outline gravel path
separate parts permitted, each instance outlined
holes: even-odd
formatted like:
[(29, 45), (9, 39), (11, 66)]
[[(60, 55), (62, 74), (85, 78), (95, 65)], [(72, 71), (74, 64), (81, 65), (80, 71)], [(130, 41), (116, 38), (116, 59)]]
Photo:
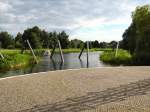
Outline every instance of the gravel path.
[(75, 70), (67, 70), (51, 72), (33, 74), (29, 75), (6, 78), (0, 79), (0, 112), (60, 112), (149, 112), (150, 110), (150, 67), (105, 67), (101, 68), (95, 68)]

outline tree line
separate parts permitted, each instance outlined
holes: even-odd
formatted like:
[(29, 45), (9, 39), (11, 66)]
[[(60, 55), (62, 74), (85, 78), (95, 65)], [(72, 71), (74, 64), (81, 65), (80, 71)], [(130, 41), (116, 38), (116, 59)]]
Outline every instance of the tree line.
[(132, 22), (130, 26), (125, 31), (123, 35), (123, 40), (121, 42), (121, 47), (124, 49), (128, 50), (133, 56), (135, 61), (134, 62), (141, 65), (149, 65), (150, 63), (150, 5), (145, 5), (143, 6), (138, 6), (132, 14)]
[[(27, 43), (26, 45), (25, 40), (29, 40), (30, 43), (33, 49), (48, 48), (53, 48), (58, 38), (60, 41), (61, 45), (63, 49), (72, 48), (82, 48), (84, 46), (85, 42), (81, 40), (77, 39), (69, 40), (69, 36), (65, 31), (59, 32), (54, 31), (52, 32), (48, 32), (44, 30), (41, 30), (39, 27), (35, 26), (34, 27), (26, 29), (22, 34), (19, 32), (16, 37), (14, 37), (7, 32), (0, 32), (0, 36), (1, 48), (6, 49), (15, 49), (15, 48), (19, 49), (25, 47), (27, 47)], [(116, 41), (106, 42), (100, 42), (96, 40), (94, 41), (90, 41), (90, 48), (115, 48), (115, 47), (117, 43)]]

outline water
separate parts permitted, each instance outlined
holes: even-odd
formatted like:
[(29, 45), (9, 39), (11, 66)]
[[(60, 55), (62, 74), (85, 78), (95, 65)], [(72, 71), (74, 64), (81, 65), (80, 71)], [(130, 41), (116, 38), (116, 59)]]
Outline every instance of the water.
[(0, 77), (7, 77), (11, 76), (27, 74), (31, 73), (35, 73), (42, 72), (58, 70), (71, 69), (88, 68), (95, 67), (99, 67), (110, 66), (105, 64), (99, 60), (99, 57), (102, 52), (90, 52), (89, 55), (89, 61), (87, 64), (87, 60), (86, 53), (83, 53), (81, 57), (81, 60), (78, 59), (78, 57), (79, 53), (68, 53), (64, 54), (64, 63), (61, 63), (61, 59), (59, 54), (55, 54), (53, 57), (53, 60), (51, 60), (49, 56), (46, 56), (42, 57), (41, 61), (38, 64), (34, 65), (28, 67), (23, 69), (13, 70), (8, 71), (0, 73)]

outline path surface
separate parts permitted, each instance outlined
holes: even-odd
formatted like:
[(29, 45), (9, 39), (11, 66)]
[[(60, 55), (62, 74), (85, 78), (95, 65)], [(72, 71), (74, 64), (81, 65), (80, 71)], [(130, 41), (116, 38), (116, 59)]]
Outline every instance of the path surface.
[(70, 70), (51, 72), (35, 74), (23, 76), (12, 77), (10, 78), (0, 79), (0, 112), (60, 112), (150, 112), (150, 67), (117, 67), (109, 68), (97, 68), (74, 70)]

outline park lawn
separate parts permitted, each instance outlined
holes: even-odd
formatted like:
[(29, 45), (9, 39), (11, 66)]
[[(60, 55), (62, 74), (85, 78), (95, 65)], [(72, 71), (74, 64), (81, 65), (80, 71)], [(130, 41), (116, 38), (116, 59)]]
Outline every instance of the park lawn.
[(114, 65), (131, 65), (132, 61), (132, 57), (130, 53), (129, 52), (125, 50), (119, 49), (116, 57), (115, 55), (115, 51), (105, 51), (101, 54), (100, 59), (102, 61), (105, 63), (111, 64)]

